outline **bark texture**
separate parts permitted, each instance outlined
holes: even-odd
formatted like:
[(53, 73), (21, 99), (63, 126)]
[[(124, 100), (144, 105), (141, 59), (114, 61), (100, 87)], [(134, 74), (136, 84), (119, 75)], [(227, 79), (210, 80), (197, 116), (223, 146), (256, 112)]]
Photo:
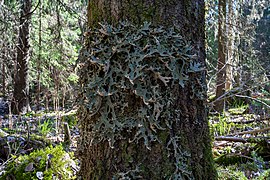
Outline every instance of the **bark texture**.
[[(177, 113), (169, 114), (165, 117), (174, 121), (171, 129), (163, 130), (157, 130), (156, 134), (161, 141), (151, 142), (149, 147), (145, 146), (144, 141), (130, 143), (130, 139), (134, 136), (134, 132), (123, 132), (126, 138), (117, 140), (114, 144), (114, 148), (110, 147), (110, 142), (104, 141), (96, 144), (89, 142), (89, 136), (93, 133), (89, 125), (99, 121), (100, 115), (98, 113), (92, 116), (87, 116), (86, 104), (79, 113), (81, 137), (78, 144), (78, 155), (81, 161), (81, 167), (80, 174), (83, 179), (119, 179), (128, 177), (134, 179), (216, 179), (216, 174), (213, 164), (211, 150), (211, 140), (209, 134), (209, 129), (207, 119), (205, 71), (189, 74), (189, 80), (183, 89), (179, 86), (172, 86), (171, 92), (175, 95), (175, 99), (172, 103), (172, 108)], [(145, 21), (151, 22), (155, 25), (162, 25), (166, 27), (176, 26), (194, 47), (192, 52), (196, 54), (196, 61), (203, 66), (205, 65), (205, 58), (204, 9), (204, 0), (187, 0), (183, 1), (171, 0), (148, 0), (144, 1), (136, 0), (131, 1), (127, 0), (90, 0), (88, 8), (88, 21), (90, 29), (96, 27), (98, 23), (104, 21), (115, 24), (121, 20), (128, 20), (135, 24), (141, 24)], [(129, 109), (125, 111), (124, 116), (130, 116), (136, 112), (142, 104), (141, 100), (131, 95), (126, 101)], [(196, 88), (201, 89), (197, 91), (200, 95), (196, 94)], [(179, 152), (183, 156), (176, 156)], [(185, 166), (186, 171), (180, 168)], [(171, 148), (167, 146), (173, 146), (176, 148)], [(181, 164), (174, 163), (179, 161)], [(176, 144), (168, 142), (176, 142)]]
[(12, 108), (13, 112), (17, 114), (20, 113), (24, 113), (30, 110), (29, 99), (29, 90), (28, 71), (29, 51), (30, 45), (29, 41), (30, 35), (30, 27), (31, 13), (30, 15), (31, 7), (31, 0), (23, 0), (25, 1), (21, 1), (21, 9), (20, 18), (19, 33), (17, 50), (16, 67), (16, 72), (14, 78), (14, 88), (13, 97)]

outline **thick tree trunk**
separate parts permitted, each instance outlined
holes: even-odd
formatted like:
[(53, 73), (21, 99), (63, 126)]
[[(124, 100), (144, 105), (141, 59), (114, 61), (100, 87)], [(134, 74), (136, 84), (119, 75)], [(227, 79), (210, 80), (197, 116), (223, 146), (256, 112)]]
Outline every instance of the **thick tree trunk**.
[(21, 8), (20, 21), (19, 30), (18, 45), (17, 52), (16, 67), (16, 71), (14, 79), (14, 86), (13, 99), (12, 106), (13, 112), (17, 114), (20, 113), (24, 113), (30, 110), (29, 99), (29, 91), (28, 70), (29, 51), (30, 45), (29, 41), (30, 35), (30, 25), (31, 13), (30, 15), (31, 7), (31, 0), (23, 0), (25, 1), (21, 1)]
[(226, 43), (225, 39), (226, 27), (225, 21), (226, 23), (226, 0), (219, 0), (219, 4), (218, 9), (219, 9), (218, 28), (218, 61), (217, 70), (216, 91), (216, 97), (217, 101), (215, 103), (215, 110), (222, 112), (224, 109), (224, 102), (225, 104), (224, 98), (220, 97), (225, 93), (226, 70)]
[[(205, 71), (189, 74), (189, 81), (185, 84), (184, 88), (178, 85), (168, 88), (175, 98), (171, 104), (172, 113), (165, 116), (164, 119), (171, 119), (172, 126), (163, 130), (155, 130), (156, 135), (160, 141), (149, 142), (148, 146), (145, 145), (145, 141), (131, 142), (130, 140), (134, 138), (134, 132), (125, 131), (125, 139), (118, 139), (114, 142), (113, 149), (110, 142), (106, 141), (102, 141), (98, 143), (91, 143), (90, 138), (94, 132), (90, 125), (100, 120), (102, 114), (97, 113), (91, 117), (87, 109), (87, 104), (81, 104), (79, 112), (81, 137), (78, 146), (78, 155), (81, 161), (81, 167), (80, 174), (83, 179), (110, 179), (114, 178), (118, 179), (126, 177), (134, 179), (216, 179), (216, 173), (214, 169), (212, 158), (208, 123), (207, 121), (206, 92)], [(89, 27), (93, 28), (97, 26), (99, 22), (105, 21), (114, 24), (121, 20), (128, 20), (135, 24), (143, 24), (144, 20), (156, 25), (161, 25), (165, 27), (171, 27), (176, 26), (194, 47), (193, 51), (196, 55), (196, 61), (205, 67), (205, 56), (204, 11), (204, 0), (190, 0), (182, 1), (172, 0), (168, 1), (156, 0), (148, 0), (144, 1), (136, 0), (131, 1), (123, 0), (90, 0), (88, 8), (88, 19)], [(123, 106), (129, 107), (125, 112), (124, 117), (134, 116), (143, 105), (140, 99), (130, 95)], [(152, 129), (151, 124), (144, 122), (145, 129), (149, 128)], [(120, 111), (115, 114), (121, 116)], [(100, 105), (105, 108), (105, 103)], [(80, 100), (84, 101), (83, 96)]]

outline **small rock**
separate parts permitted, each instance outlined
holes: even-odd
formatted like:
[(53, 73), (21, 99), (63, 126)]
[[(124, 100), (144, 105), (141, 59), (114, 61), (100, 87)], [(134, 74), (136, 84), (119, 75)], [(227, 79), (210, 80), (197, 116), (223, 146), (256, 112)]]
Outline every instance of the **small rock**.
[(34, 163), (29, 163), (25, 168), (25, 169), (26, 172), (30, 172), (34, 171), (35, 167), (34, 169)]
[(11, 136), (8, 136), (7, 139), (8, 142), (15, 142), (15, 137)]
[(36, 175), (38, 179), (42, 180), (44, 177), (43, 176), (43, 172), (36, 172)]

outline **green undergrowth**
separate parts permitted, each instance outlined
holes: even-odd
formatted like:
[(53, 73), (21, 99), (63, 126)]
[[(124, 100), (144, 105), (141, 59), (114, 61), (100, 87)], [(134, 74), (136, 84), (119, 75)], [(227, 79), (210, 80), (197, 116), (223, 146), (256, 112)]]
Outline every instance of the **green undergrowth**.
[(245, 166), (239, 167), (238, 165), (224, 166), (219, 166), (217, 167), (218, 177), (219, 180), (248, 180), (252, 179), (257, 180), (269, 180), (270, 178), (270, 169), (265, 170), (256, 172), (249, 169), (244, 169), (248, 164), (243, 165)]
[(215, 113), (209, 116), (210, 127), (211, 133), (213, 138), (223, 136), (234, 138), (239, 138), (246, 139), (247, 143), (230, 141), (214, 141), (213, 154), (214, 160), (217, 167), (218, 179), (223, 180), (270, 180), (269, 142), (269, 132), (247, 133), (237, 135), (237, 133), (251, 131), (264, 128), (269, 127), (268, 120), (269, 110), (262, 102), (269, 104), (268, 98), (260, 99), (250, 100), (248, 104), (245, 102), (238, 100), (231, 101), (225, 111), (219, 114)]
[(46, 180), (57, 179), (68, 180), (76, 178), (73, 170), (71, 169), (77, 167), (72, 153), (66, 153), (63, 149), (60, 145), (55, 147), (51, 146), (47, 147), (44, 149), (36, 150), (28, 155), (14, 156), (13, 155), (7, 166), (5, 174), (0, 178), (0, 180), (12, 179), (21, 180), (33, 180), (42, 179)]
[(228, 108), (228, 112), (232, 115), (241, 115), (245, 114), (246, 111), (249, 107), (250, 106), (242, 101), (234, 101), (230, 104), (232, 105)]
[(263, 180), (267, 180), (270, 179), (270, 170), (268, 166), (268, 163), (265, 162), (263, 158), (258, 155), (255, 151), (252, 151), (250, 156), (227, 156), (223, 155), (220, 157), (215, 159), (217, 166), (218, 175), (219, 179), (242, 180), (249, 179)]
[(260, 122), (256, 121), (257, 117), (257, 115), (253, 114), (241, 114), (243, 110), (242, 107), (240, 109), (238, 108), (229, 109), (229, 112), (225, 112), (221, 114), (213, 115), (209, 116), (208, 118), (210, 122), (210, 126), (211, 134), (215, 136), (224, 136), (238, 132), (245, 131), (248, 129), (253, 129), (257, 127), (258, 127)]

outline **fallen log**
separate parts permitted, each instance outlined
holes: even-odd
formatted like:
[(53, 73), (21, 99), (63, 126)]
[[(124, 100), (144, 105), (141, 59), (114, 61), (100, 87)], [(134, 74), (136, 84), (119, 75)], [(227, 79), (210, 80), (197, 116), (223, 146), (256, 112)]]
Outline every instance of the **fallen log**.
[[(266, 147), (269, 148), (270, 142), (270, 137), (252, 137), (246, 138), (230, 136), (217, 136), (216, 138), (215, 136), (215, 141), (223, 141), (234, 142), (251, 143), (256, 143), (264, 146), (268, 146)], [(218, 145), (214, 145), (216, 146), (220, 146), (220, 144)]]
[(214, 138), (216, 139), (214, 140), (219, 141), (226, 141), (241, 142), (245, 143), (248, 141), (246, 139), (239, 137), (224, 136), (219, 136)]

